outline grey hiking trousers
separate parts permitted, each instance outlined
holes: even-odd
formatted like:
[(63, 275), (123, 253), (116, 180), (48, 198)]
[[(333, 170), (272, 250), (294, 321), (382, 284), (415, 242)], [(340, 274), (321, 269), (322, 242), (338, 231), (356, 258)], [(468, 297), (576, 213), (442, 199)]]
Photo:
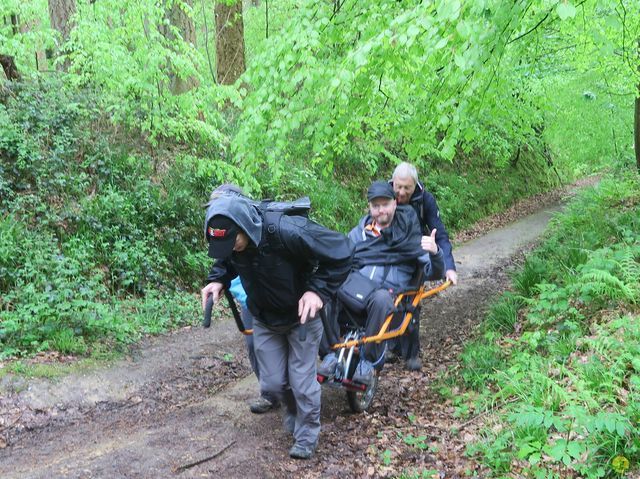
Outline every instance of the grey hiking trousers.
[(277, 396), (286, 407), (285, 414), (295, 421), (293, 433), (296, 444), (315, 447), (320, 431), (321, 387), (317, 380), (316, 364), (320, 342), (323, 332), (322, 320), (318, 317), (306, 323), (307, 332), (305, 342), (300, 341), (298, 326), (287, 332), (276, 332), (269, 329), (256, 318), (253, 325), (254, 347), (260, 373), (260, 390)]
[[(258, 365), (254, 348), (254, 340), (253, 335), (246, 335), (244, 336), (247, 349), (248, 355), (251, 366), (257, 378), (260, 379), (260, 370)], [(241, 319), (246, 330), (247, 329), (253, 329), (254, 321), (255, 320), (252, 314), (246, 306), (243, 306), (241, 310)], [(273, 404), (279, 403), (279, 399), (275, 395), (261, 389), (260, 396), (266, 399)]]

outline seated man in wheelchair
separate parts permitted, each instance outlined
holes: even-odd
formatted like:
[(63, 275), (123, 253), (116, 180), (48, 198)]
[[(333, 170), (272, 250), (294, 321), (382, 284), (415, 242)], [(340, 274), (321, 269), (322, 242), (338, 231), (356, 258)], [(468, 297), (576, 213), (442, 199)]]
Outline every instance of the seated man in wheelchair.
[[(442, 279), (445, 272), (443, 256), (435, 242), (435, 228), (430, 236), (422, 237), (420, 223), (413, 208), (407, 205), (397, 205), (393, 188), (387, 181), (374, 181), (367, 191), (369, 211), (349, 233), (349, 237), (355, 244), (354, 266), (350, 275), (338, 291), (339, 307), (344, 307), (357, 314), (366, 314), (365, 336), (376, 336), (385, 319), (394, 309), (394, 295), (408, 288), (418, 266), (423, 270), (423, 281)], [(368, 384), (372, 381), (376, 370), (380, 370), (384, 364), (385, 343), (370, 342), (363, 345), (359, 362), (353, 375), (352, 381)], [(327, 353), (317, 371), (321, 376), (334, 377), (338, 359), (334, 352)], [(326, 331), (330, 335), (339, 329), (336, 316), (329, 321), (334, 332)]]

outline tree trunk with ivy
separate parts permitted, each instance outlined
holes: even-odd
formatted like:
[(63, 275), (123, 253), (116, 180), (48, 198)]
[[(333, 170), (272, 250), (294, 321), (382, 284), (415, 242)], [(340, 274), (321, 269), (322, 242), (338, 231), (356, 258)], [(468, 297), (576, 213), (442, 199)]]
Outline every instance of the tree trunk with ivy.
[[(48, 0), (49, 15), (52, 28), (58, 31), (60, 35), (60, 43), (58, 46), (58, 50), (62, 44), (68, 40), (71, 31), (73, 27), (73, 17), (76, 12), (76, 5), (75, 0)], [(59, 64), (58, 68), (66, 71), (69, 65), (66, 60), (63, 64)]]
[(216, 3), (215, 8), (216, 33), (217, 79), (218, 83), (229, 85), (234, 83), (245, 72), (245, 58), (244, 31), (242, 9), (242, 1), (238, 0), (232, 5), (228, 5), (224, 3)]
[[(192, 12), (193, 0), (185, 0), (171, 2), (171, 7), (166, 15), (170, 25), (176, 28), (184, 42), (196, 48), (196, 32), (194, 22), (187, 9)], [(197, 78), (193, 77), (184, 78), (179, 75), (172, 66), (170, 68), (169, 78), (170, 82), (170, 91), (175, 95), (183, 94), (198, 86)], [(176, 41), (176, 36), (171, 28), (163, 27), (162, 32), (165, 37), (172, 41)], [(176, 56), (181, 53), (175, 52)]]
[(21, 77), (15, 63), (14, 57), (9, 55), (0, 54), (0, 64), (4, 71), (6, 78), (10, 81), (20, 81)]

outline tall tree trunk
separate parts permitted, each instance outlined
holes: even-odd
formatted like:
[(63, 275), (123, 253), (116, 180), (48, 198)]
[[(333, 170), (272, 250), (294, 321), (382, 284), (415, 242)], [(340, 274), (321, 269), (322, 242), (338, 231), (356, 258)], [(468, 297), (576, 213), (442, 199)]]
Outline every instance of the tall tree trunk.
[(19, 81), (21, 77), (15, 64), (14, 57), (8, 55), (0, 54), (0, 64), (4, 71), (6, 78), (10, 81), (18, 80)]
[[(193, 4), (193, 0), (186, 0), (172, 2), (171, 8), (167, 13), (168, 22), (177, 29), (184, 42), (188, 43), (195, 47), (196, 45), (196, 33), (193, 18), (186, 12), (184, 6), (189, 7), (190, 11)], [(173, 68), (170, 68), (169, 78), (170, 80), (170, 90), (173, 94), (178, 95), (189, 91), (198, 86), (198, 82), (195, 77), (183, 78), (178, 75)], [(176, 37), (170, 28), (162, 28), (163, 35), (170, 40), (175, 40)], [(180, 54), (175, 51), (174, 54)]]
[[(48, 0), (49, 13), (51, 26), (60, 33), (61, 39), (61, 44), (67, 41), (70, 33), (73, 27), (72, 18), (76, 11), (76, 5), (75, 0)], [(68, 67), (68, 62), (66, 61), (58, 67), (66, 71)], [(58, 45), (58, 51), (60, 46)]]
[(244, 31), (242, 11), (242, 1), (238, 0), (232, 5), (227, 5), (223, 3), (216, 3), (215, 8), (216, 34), (217, 78), (219, 84), (232, 84), (245, 72), (245, 60)]

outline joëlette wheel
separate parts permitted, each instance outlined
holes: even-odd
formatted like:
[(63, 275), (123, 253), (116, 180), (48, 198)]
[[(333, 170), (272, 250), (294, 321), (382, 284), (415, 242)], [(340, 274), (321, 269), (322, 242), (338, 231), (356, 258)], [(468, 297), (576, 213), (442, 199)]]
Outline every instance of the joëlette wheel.
[(366, 411), (370, 406), (377, 391), (378, 383), (378, 373), (376, 372), (371, 383), (364, 392), (347, 391), (347, 397), (349, 405), (352, 411), (358, 413)]

